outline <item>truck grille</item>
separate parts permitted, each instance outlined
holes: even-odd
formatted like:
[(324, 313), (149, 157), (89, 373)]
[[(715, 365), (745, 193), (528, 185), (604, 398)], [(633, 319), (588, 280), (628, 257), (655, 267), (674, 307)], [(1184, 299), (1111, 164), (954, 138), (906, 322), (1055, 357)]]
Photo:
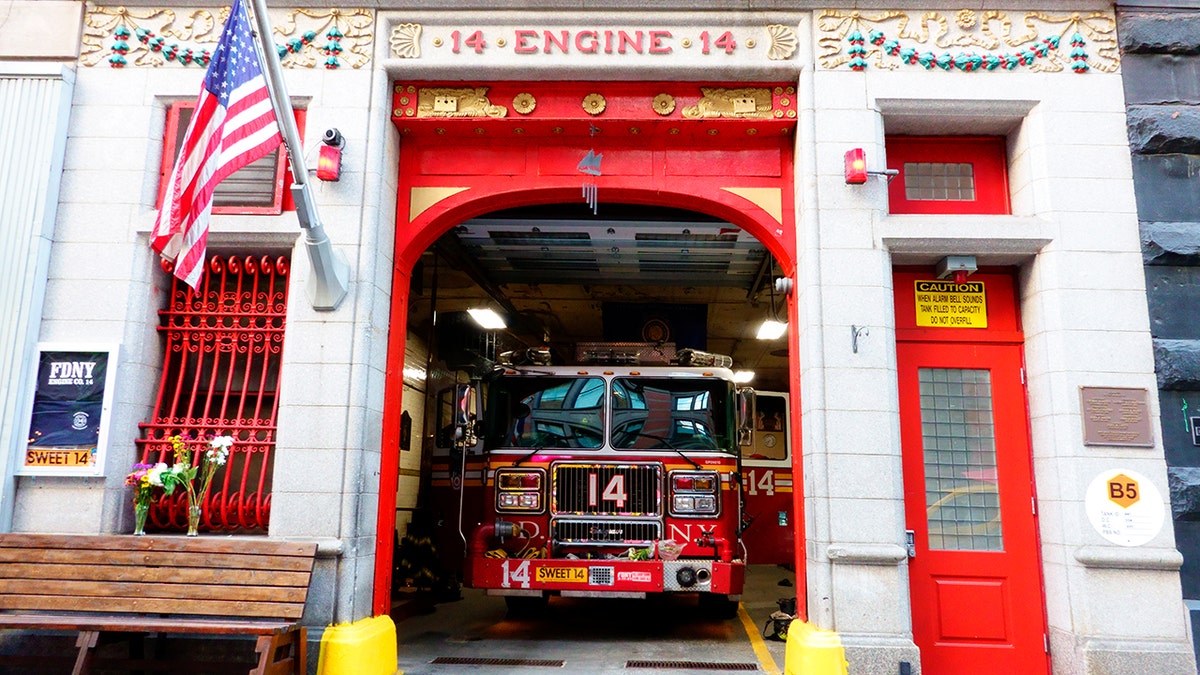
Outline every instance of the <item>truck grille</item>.
[(558, 543), (577, 544), (634, 546), (635, 545), (647, 545), (660, 538), (660, 526), (658, 522), (637, 521), (633, 522), (612, 520), (556, 520), (553, 524), (553, 540)]
[(552, 509), (554, 514), (589, 516), (661, 516), (661, 465), (611, 464), (559, 464), (554, 467)]

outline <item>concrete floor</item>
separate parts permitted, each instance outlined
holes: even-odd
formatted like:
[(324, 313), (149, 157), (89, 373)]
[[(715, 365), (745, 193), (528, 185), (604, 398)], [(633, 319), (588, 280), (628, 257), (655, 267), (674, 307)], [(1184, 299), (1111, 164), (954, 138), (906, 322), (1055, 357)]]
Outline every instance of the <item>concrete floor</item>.
[[(607, 600), (553, 597), (545, 611), (531, 618), (508, 619), (503, 598), (484, 596), (481, 591), (464, 590), (462, 600), (422, 608), (416, 604), (396, 613), (400, 670), (409, 675), (460, 673), (499, 673), (505, 675), (549, 675), (553, 673), (660, 673), (709, 675), (724, 671), (782, 673), (786, 643), (761, 638), (763, 625), (778, 607), (777, 598), (794, 597), (795, 585), (779, 586), (781, 580), (794, 585), (794, 574), (778, 566), (750, 566), (739, 616), (725, 621), (702, 617), (693, 598), (685, 597), (646, 600)], [(632, 661), (649, 662), (644, 669)]]

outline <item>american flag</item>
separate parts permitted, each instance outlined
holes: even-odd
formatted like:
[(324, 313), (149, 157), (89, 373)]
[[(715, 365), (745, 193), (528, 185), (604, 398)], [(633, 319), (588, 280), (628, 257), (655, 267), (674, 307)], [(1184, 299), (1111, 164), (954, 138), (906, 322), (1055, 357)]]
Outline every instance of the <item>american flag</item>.
[(251, 22), (242, 0), (234, 0), (222, 34), (213, 53), (195, 109), (171, 174), (169, 186), (151, 235), (151, 247), (166, 259), (174, 261), (174, 275), (196, 290), (204, 269), (207, 239), (215, 187), (233, 172), (269, 153), (281, 143), (281, 135), (251, 31)]

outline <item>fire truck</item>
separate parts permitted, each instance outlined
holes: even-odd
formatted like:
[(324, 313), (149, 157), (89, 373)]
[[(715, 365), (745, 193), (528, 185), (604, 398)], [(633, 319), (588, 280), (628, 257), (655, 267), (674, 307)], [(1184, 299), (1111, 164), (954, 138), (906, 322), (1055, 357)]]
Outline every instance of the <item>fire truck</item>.
[(742, 592), (746, 557), (741, 538), (743, 507), (741, 447), (752, 443), (754, 393), (735, 385), (729, 357), (659, 344), (578, 344), (575, 365), (545, 365), (546, 358), (523, 356), (524, 366), (502, 357), (490, 372), (456, 388), (438, 406), (454, 418), (441, 431), (450, 451), (434, 459), (434, 491), (458, 501), (443, 511), (443, 535), (457, 526), (465, 586), (504, 596), (511, 612), (529, 612), (545, 604), (549, 596), (629, 598), (672, 593), (696, 593), (702, 608), (717, 616), (733, 616)]

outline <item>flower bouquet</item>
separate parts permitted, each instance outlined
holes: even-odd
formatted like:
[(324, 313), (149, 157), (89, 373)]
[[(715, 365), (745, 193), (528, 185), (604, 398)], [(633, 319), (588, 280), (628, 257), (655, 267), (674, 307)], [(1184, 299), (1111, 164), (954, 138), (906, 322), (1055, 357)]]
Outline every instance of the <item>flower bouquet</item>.
[(135, 518), (135, 524), (134, 535), (140, 536), (145, 534), (144, 529), (148, 514), (150, 505), (155, 498), (155, 492), (161, 489), (166, 495), (173, 491), (176, 482), (171, 471), (165, 463), (152, 464), (138, 463), (133, 466), (131, 473), (126, 476), (125, 483), (134, 487), (133, 499)]
[(202, 452), (197, 463), (194, 459), (193, 450), (181, 436), (175, 435), (168, 439), (172, 446), (174, 457), (174, 464), (169, 470), (172, 478), (164, 482), (165, 494), (173, 493), (175, 484), (182, 484), (186, 491), (188, 507), (188, 536), (197, 536), (203, 502), (206, 498), (217, 469), (225, 464), (234, 441), (230, 435), (214, 436), (208, 443), (208, 448)]

